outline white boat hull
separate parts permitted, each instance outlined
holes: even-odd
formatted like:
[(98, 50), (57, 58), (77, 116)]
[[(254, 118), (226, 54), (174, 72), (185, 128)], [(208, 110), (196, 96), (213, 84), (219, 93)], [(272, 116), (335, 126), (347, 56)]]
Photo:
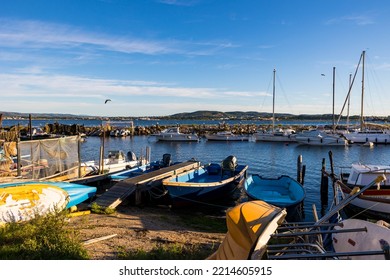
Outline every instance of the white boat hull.
[(323, 131), (319, 131), (313, 130), (314, 131), (303, 132), (295, 136), (296, 141), (300, 144), (310, 145), (315, 146), (344, 146), (348, 145), (348, 141), (344, 138), (340, 136), (337, 134), (329, 134)]
[(199, 140), (198, 136), (194, 135), (191, 135), (184, 134), (180, 135), (156, 135), (156, 140), (160, 141), (179, 142), (184, 142), (182, 141), (189, 142), (195, 142), (199, 141)]
[(232, 135), (214, 135), (210, 134), (212, 135), (205, 135), (205, 138), (209, 141), (248, 141), (249, 139), (249, 137), (248, 136)]
[(346, 139), (354, 143), (362, 143), (362, 144), (371, 142), (377, 144), (390, 144), (390, 134), (384, 133), (365, 133), (354, 132), (350, 133), (347, 133), (343, 135), (347, 138)]
[(255, 134), (254, 136), (256, 141), (271, 142), (297, 142), (294, 136), (288, 135), (282, 135), (264, 134)]
[[(343, 226), (336, 226), (335, 229), (340, 230), (362, 228), (366, 229), (365, 231), (361, 231), (344, 233), (339, 232), (332, 235), (333, 245), (334, 249), (336, 253), (350, 252), (373, 251), (382, 251), (381, 242), (385, 241), (390, 244), (390, 229), (383, 226), (379, 224), (357, 219), (347, 219), (342, 221)], [(365, 255), (363, 256), (349, 256), (348, 259), (373, 260), (385, 260), (385, 255)]]

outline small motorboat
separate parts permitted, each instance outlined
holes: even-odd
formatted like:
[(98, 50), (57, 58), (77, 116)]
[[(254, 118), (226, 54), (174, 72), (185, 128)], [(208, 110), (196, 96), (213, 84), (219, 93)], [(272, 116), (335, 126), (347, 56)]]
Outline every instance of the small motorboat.
[(167, 178), (162, 181), (163, 188), (166, 189), (170, 199), (172, 207), (180, 207), (192, 205), (209, 205), (213, 202), (217, 204), (233, 198), (234, 194), (242, 182), (245, 180), (247, 165), (237, 165), (237, 159), (233, 156), (229, 156), (221, 164), (213, 163), (200, 166), (198, 168)]
[(303, 186), (297, 181), (289, 176), (284, 175), (277, 178), (266, 178), (257, 174), (249, 175), (245, 182), (244, 187), (247, 195), (250, 200), (261, 200), (281, 208), (286, 208), (288, 215), (287, 220), (293, 217), (297, 214), (298, 207), (301, 206), (305, 196), (305, 191)]
[(206, 134), (205, 137), (208, 141), (247, 141), (249, 140), (249, 136), (247, 135), (239, 135), (235, 134), (230, 131), (221, 131), (214, 134)]
[(197, 134), (193, 133), (194, 134), (186, 133), (181, 133), (179, 127), (172, 127), (164, 130), (157, 134), (153, 134), (149, 137), (154, 137), (157, 141), (178, 142), (198, 142), (199, 138)]

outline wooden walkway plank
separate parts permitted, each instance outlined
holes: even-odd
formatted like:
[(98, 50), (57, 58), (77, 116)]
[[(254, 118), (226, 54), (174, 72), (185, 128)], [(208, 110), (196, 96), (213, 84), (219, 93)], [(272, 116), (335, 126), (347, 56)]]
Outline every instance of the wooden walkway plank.
[(196, 161), (188, 161), (186, 162), (180, 163), (143, 174), (138, 176), (119, 181), (113, 186), (100, 196), (94, 201), (91, 203), (95, 203), (100, 206), (106, 208), (112, 208), (114, 209), (120, 204), (129, 196), (135, 192), (139, 192), (144, 191), (148, 188), (148, 183), (153, 182), (160, 181), (171, 176), (185, 172), (191, 170), (200, 166), (200, 162)]

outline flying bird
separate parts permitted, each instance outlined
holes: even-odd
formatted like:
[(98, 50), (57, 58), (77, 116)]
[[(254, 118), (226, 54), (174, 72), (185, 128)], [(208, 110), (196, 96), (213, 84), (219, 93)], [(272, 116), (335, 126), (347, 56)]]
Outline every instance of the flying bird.
[(106, 99), (105, 101), (105, 105), (108, 101), (111, 101), (111, 99)]
[(321, 76), (325, 76), (325, 74), (321, 74)]

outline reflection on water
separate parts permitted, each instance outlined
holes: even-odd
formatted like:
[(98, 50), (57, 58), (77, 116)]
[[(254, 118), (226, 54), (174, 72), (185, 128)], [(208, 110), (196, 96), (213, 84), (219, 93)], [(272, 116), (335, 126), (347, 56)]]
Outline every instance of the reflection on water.
[[(329, 170), (329, 151), (332, 150), (335, 172), (339, 171), (339, 167), (347, 167), (356, 162), (371, 164), (388, 164), (390, 153), (390, 145), (376, 146), (372, 148), (355, 145), (348, 147), (319, 147), (280, 143), (252, 142), (208, 142), (204, 140), (197, 142), (159, 142), (149, 141), (147, 136), (136, 136), (132, 138), (106, 138), (105, 143), (106, 155), (109, 150), (122, 150), (126, 153), (132, 150), (137, 156), (145, 155), (147, 146), (151, 151), (151, 160), (160, 160), (165, 153), (171, 154), (173, 162), (178, 161), (184, 161), (194, 158), (204, 163), (214, 162), (219, 163), (229, 155), (235, 155), (239, 164), (248, 164), (248, 174), (258, 174), (269, 177), (275, 177), (286, 175), (297, 178), (297, 160), (301, 154), (306, 170), (304, 184), (306, 192), (306, 198), (303, 205), (306, 219), (311, 220), (313, 216), (311, 207), (314, 203), (320, 216), (321, 210), (320, 188), (321, 180), (321, 168), (322, 160), (325, 159), (327, 169)], [(82, 145), (82, 161), (98, 159), (101, 142), (100, 137), (89, 137)], [(332, 192), (329, 188), (329, 204), (332, 200)]]

